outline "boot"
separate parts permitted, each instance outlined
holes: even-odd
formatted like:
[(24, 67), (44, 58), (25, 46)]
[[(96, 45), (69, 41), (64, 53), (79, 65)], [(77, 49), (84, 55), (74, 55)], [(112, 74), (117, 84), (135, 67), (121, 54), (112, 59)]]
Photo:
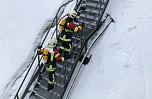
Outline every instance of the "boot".
[(48, 91), (49, 91), (53, 89), (54, 87), (54, 85), (52, 84), (48, 84), (47, 92)]

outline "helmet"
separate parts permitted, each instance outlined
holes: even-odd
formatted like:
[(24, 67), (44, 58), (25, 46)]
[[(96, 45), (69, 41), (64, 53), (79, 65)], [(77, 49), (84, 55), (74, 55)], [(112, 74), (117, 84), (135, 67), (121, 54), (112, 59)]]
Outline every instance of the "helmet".
[(70, 19), (71, 18), (75, 18), (77, 16), (77, 12), (73, 10), (74, 11), (70, 11), (69, 14)]
[(51, 48), (55, 47), (57, 43), (57, 39), (56, 38), (52, 38), (49, 42), (47, 46), (50, 48)]

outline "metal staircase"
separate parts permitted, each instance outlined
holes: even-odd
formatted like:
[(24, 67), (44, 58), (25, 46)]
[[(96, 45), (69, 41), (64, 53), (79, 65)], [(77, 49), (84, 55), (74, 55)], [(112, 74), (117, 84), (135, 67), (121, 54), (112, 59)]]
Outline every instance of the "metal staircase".
[[(58, 62), (57, 64), (55, 76), (55, 85), (52, 91), (47, 91), (47, 87), (48, 71), (45, 70), (45, 66), (40, 66), (34, 79), (30, 86), (23, 95), (23, 99), (26, 97), (27, 98), (26, 94), (30, 94), (28, 97), (31, 99), (62, 99), (69, 83), (72, 77), (74, 71), (79, 61), (80, 56), (86, 51), (87, 45), (88, 40), (92, 37), (99, 26), (102, 22), (102, 20), (101, 20), (109, 0), (80, 0), (78, 1), (79, 5), (74, 9), (78, 12), (80, 12), (80, 16), (78, 17), (78, 21), (85, 24), (85, 26), (81, 32), (79, 33), (73, 33), (73, 41), (71, 54), (70, 58), (65, 61), (64, 63)], [(81, 6), (85, 8), (85, 10), (81, 10)], [(17, 99), (19, 99), (18, 97)]]

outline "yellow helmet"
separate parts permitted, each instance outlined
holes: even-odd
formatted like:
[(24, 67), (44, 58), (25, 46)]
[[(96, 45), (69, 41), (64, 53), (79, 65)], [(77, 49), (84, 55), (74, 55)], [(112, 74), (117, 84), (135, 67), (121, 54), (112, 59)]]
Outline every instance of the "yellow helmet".
[(48, 46), (50, 48), (51, 48), (55, 47), (57, 43), (57, 39), (55, 38), (53, 38), (49, 41)]
[(69, 17), (74, 18), (77, 16), (77, 12), (73, 10), (69, 12)]

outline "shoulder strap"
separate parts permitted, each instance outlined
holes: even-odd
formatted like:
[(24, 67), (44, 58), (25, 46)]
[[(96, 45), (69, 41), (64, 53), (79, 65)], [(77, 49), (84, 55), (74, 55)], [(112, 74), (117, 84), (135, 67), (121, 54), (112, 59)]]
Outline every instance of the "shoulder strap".
[(51, 55), (50, 59), (51, 58), (50, 60), (53, 61), (54, 59), (54, 52), (52, 52)]

